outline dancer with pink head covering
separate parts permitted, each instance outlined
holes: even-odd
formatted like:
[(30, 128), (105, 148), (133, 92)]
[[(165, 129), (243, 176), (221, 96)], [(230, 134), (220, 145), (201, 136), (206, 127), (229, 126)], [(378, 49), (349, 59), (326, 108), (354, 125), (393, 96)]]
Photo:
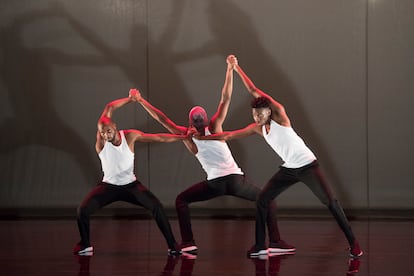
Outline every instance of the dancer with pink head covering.
[[(198, 248), (195, 241), (192, 229), (189, 207), (190, 203), (209, 200), (220, 196), (229, 195), (255, 202), (260, 190), (260, 188), (252, 183), (246, 176), (235, 160), (230, 149), (225, 141), (213, 141), (215, 140), (204, 141), (193, 138), (189, 139), (183, 141), (188, 150), (197, 158), (207, 175), (206, 179), (189, 187), (178, 195), (176, 199), (176, 207), (182, 239), (181, 250), (188, 253), (197, 253)], [(189, 126), (180, 126), (176, 124), (161, 111), (152, 105), (139, 94), (136, 94), (136, 99), (147, 111), (152, 117), (160, 123), (173, 134), (185, 134), (191, 129), (195, 128), (200, 135), (208, 135), (223, 132), (222, 126), (227, 114), (230, 103), (233, 87), (233, 72), (234, 68), (237, 64), (237, 59), (233, 54), (227, 57), (227, 67), (225, 80), (217, 110), (209, 121), (206, 111), (202, 107), (198, 106), (193, 107), (189, 113)], [(269, 248), (272, 252), (289, 253), (295, 252), (295, 248), (281, 240), (278, 229), (274, 210), (276, 205), (273, 202), (269, 207), (267, 221), (269, 237)]]

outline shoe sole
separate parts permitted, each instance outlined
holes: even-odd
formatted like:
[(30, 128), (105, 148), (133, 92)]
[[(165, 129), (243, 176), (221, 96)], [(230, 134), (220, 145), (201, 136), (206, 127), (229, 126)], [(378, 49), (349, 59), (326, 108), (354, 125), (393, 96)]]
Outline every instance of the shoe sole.
[(268, 248), (268, 252), (271, 253), (285, 253), (294, 252), (297, 250), (295, 249), (289, 249), (273, 248)]
[(270, 253), (269, 251), (268, 256), (271, 257), (281, 256), (288, 255), (293, 255), (297, 252), (293, 251), (289, 251), (291, 252), (286, 252)]
[(75, 252), (75, 254), (82, 255), (83, 255), (87, 253), (93, 252), (93, 247), (88, 247), (84, 249), (77, 252)]
[(89, 252), (78, 253), (79, 256), (93, 256), (93, 251), (87, 251)]
[(197, 246), (190, 246), (182, 248), (181, 249), (182, 252), (194, 253), (198, 251), (198, 250)]
[(363, 251), (362, 250), (359, 254), (355, 255), (351, 253), (350, 254), (349, 253), (350, 257), (354, 258), (358, 258), (362, 256), (363, 255)]
[(268, 250), (266, 248), (265, 250), (261, 250), (257, 252), (251, 253), (249, 253), (249, 256), (254, 258), (255, 257), (259, 257), (261, 255), (266, 255), (268, 254)]

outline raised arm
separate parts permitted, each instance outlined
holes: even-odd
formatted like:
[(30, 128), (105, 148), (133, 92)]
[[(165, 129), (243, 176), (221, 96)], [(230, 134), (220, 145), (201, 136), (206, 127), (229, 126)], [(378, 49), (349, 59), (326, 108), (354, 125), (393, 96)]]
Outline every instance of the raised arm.
[(124, 98), (121, 98), (113, 101), (107, 104), (104, 109), (101, 115), (100, 120), (107, 118), (107, 119), (111, 119), (114, 111), (119, 108), (133, 101), (134, 100), (130, 98), (132, 97), (128, 97)]
[[(127, 98), (123, 98), (115, 100), (107, 104), (104, 109), (99, 119), (97, 124), (97, 128), (95, 148), (98, 153), (102, 150), (105, 141), (104, 140), (102, 136), (103, 129), (104, 125), (111, 125), (115, 127), (115, 123), (112, 120), (112, 116), (114, 111), (119, 108), (133, 101), (130, 97), (125, 97)], [(113, 132), (113, 129), (110, 131)]]
[(210, 123), (210, 127), (213, 133), (223, 132), (222, 125), (227, 115), (231, 99), (233, 88), (233, 71), (236, 64), (237, 66), (237, 58), (233, 55), (229, 55), (226, 60), (227, 64), (227, 68), (226, 73), (224, 84), (222, 90), (221, 97), (216, 113), (212, 117)]
[(262, 97), (268, 99), (271, 106), (272, 112), (272, 119), (284, 126), (290, 126), (290, 121), (286, 113), (284, 106), (269, 95), (255, 86), (255, 85), (252, 81), (242, 69), (238, 64), (235, 67), (235, 71), (237, 72), (246, 88), (249, 93), (255, 98)]
[(144, 108), (151, 116), (152, 117), (161, 124), (170, 132), (174, 134), (186, 134), (187, 132), (187, 128), (176, 124), (165, 114), (142, 97), (141, 93), (136, 89), (130, 89), (129, 96), (129, 97), (135, 101), (139, 102)]
[[(129, 93), (130, 97), (134, 100), (140, 103), (149, 114), (157, 121), (164, 126), (167, 130), (173, 134), (184, 135), (189, 135), (190, 131), (187, 127), (180, 126), (176, 124), (162, 112), (162, 111), (155, 107), (146, 100), (145, 100), (137, 89), (131, 89)], [(183, 141), (188, 150), (195, 155), (198, 151), (197, 147), (191, 139), (184, 139)]]

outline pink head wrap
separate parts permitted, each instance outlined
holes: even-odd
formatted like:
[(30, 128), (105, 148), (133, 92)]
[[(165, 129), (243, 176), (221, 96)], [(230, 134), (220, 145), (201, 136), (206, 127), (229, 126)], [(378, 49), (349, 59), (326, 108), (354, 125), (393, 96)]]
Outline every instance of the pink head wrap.
[(198, 106), (196, 106), (192, 108), (189, 113), (189, 121), (190, 125), (193, 125), (193, 122), (196, 120), (200, 120), (201, 118), (205, 126), (209, 125), (208, 124), (208, 120), (206, 111), (202, 107)]

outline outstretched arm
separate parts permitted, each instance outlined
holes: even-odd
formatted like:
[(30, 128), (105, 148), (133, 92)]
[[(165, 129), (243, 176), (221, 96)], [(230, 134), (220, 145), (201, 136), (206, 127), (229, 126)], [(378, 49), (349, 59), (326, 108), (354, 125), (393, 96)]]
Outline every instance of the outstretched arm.
[(230, 140), (243, 138), (252, 135), (256, 133), (257, 134), (262, 135), (260, 131), (260, 127), (255, 123), (253, 123), (243, 128), (238, 130), (230, 131), (226, 131), (206, 136), (199, 136), (197, 135), (194, 137), (200, 140)]
[(135, 142), (175, 142), (180, 140), (189, 139), (192, 134), (181, 135), (177, 134), (161, 133), (155, 133), (153, 134), (145, 133), (141, 131), (133, 129), (129, 129), (131, 130), (125, 130), (124, 132), (126, 136), (130, 136), (128, 137), (132, 139), (127, 139), (128, 141)]
[(212, 117), (210, 126), (213, 133), (223, 132), (222, 125), (227, 115), (231, 99), (233, 88), (233, 72), (234, 68), (237, 64), (237, 58), (233, 55), (229, 55), (226, 60), (227, 64), (227, 68), (226, 73), (224, 84), (222, 90), (221, 97), (216, 113)]
[[(167, 130), (173, 134), (188, 135), (190, 131), (187, 127), (180, 126), (176, 124), (162, 112), (162, 111), (155, 107), (146, 100), (145, 100), (137, 89), (131, 89), (129, 93), (130, 98), (140, 103), (149, 114), (157, 121), (164, 126)], [(183, 141), (188, 150), (195, 155), (198, 151), (197, 147), (191, 139), (185, 139)]]
[(255, 86), (255, 85), (252, 81), (242, 69), (238, 64), (235, 67), (236, 72), (238, 73), (241, 78), (243, 83), (250, 94), (255, 98), (262, 97), (268, 99), (271, 106), (272, 112), (272, 119), (282, 125), (286, 126), (290, 126), (290, 121), (286, 113), (284, 106), (269, 95)]
[(119, 108), (133, 101), (130, 96), (125, 98), (121, 98), (113, 101), (107, 104), (104, 109), (101, 115), (100, 120), (107, 118), (107, 119), (111, 119), (114, 111)]

